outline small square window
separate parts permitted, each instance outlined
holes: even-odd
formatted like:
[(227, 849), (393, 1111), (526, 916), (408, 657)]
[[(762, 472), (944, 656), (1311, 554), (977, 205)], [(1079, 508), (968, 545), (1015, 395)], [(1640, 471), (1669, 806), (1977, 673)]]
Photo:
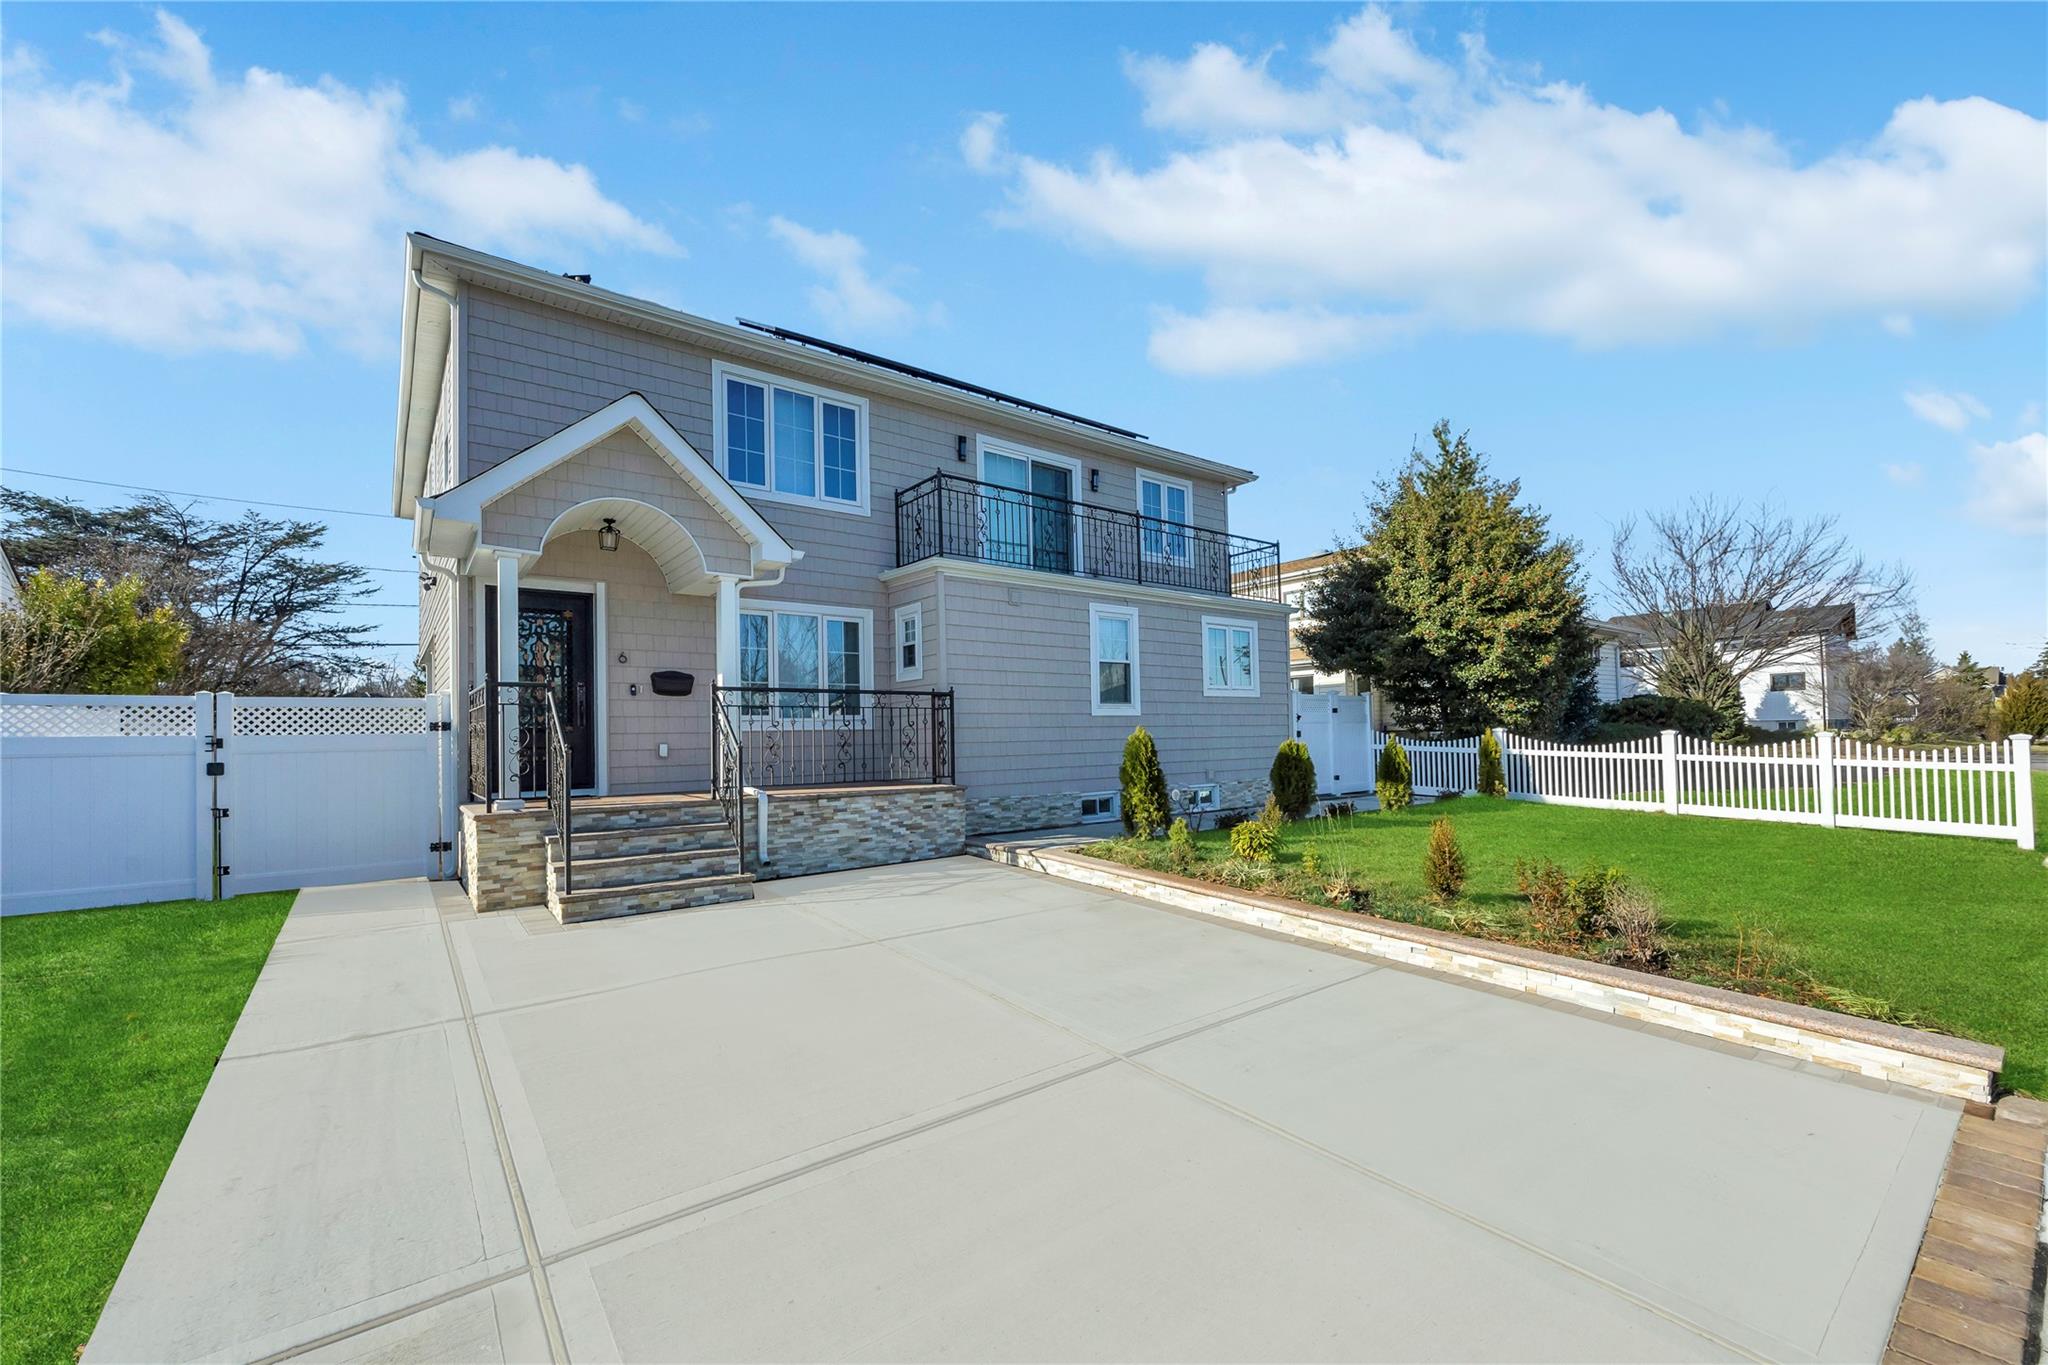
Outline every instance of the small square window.
[(1259, 691), (1257, 669), (1257, 627), (1253, 622), (1205, 617), (1203, 621), (1203, 675), (1205, 696), (1257, 696)]
[(1118, 820), (1120, 816), (1120, 796), (1117, 792), (1084, 795), (1081, 799), (1079, 820), (1083, 823), (1100, 823)]

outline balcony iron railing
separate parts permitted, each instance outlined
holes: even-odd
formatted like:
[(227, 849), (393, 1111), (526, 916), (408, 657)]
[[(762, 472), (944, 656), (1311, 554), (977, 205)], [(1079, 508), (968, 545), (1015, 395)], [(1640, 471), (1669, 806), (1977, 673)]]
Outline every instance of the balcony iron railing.
[(1274, 601), (1279, 600), (1279, 544), (940, 473), (897, 492), (897, 566), (942, 557), (1152, 586)]

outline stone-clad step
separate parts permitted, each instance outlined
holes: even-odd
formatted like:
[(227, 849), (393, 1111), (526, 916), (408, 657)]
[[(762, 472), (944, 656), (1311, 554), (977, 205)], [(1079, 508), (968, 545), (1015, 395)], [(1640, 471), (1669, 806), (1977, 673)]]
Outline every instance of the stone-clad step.
[[(574, 889), (610, 888), (702, 877), (730, 876), (741, 871), (737, 850), (728, 841), (723, 847), (689, 850), (670, 849), (649, 853), (596, 858), (579, 855), (572, 869)], [(559, 842), (551, 837), (548, 842), (549, 863), (560, 876)]]
[(734, 847), (731, 827), (722, 820), (638, 826), (616, 829), (594, 829), (587, 827), (581, 811), (574, 815), (573, 853), (577, 861), (667, 852), (685, 852)]
[(549, 907), (563, 924), (663, 911), (694, 908), (752, 899), (752, 874), (739, 873), (720, 876), (696, 877), (619, 887), (579, 889), (567, 894), (560, 891), (558, 880), (550, 878)]
[(578, 803), (574, 812), (574, 827), (579, 835), (585, 832), (617, 831), (723, 822), (725, 817), (720, 804), (708, 797), (601, 799), (588, 803)]

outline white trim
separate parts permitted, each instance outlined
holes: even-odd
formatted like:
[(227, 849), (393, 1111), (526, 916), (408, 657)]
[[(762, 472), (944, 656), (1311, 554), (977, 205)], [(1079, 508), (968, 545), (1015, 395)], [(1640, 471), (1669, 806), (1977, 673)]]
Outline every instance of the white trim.
[(926, 575), (948, 576), (1095, 596), (1103, 595), (1186, 606), (1227, 604), (1231, 610), (1284, 617), (1288, 609), (1284, 603), (1224, 596), (1193, 590), (1132, 584), (948, 557), (933, 557), (881, 572), (877, 577), (884, 583), (914, 582)]
[[(860, 657), (863, 661), (862, 681), (855, 686), (866, 691), (878, 685), (869, 679), (875, 657), (874, 614), (872, 608), (837, 606), (751, 597), (740, 595), (734, 626), (737, 633), (739, 619), (750, 614), (783, 614), (821, 617), (820, 624), (817, 691), (822, 697), (832, 689), (826, 680), (827, 664), (824, 619), (859, 622), (864, 636)], [(768, 645), (770, 670), (768, 687), (778, 686), (774, 625), (771, 620)], [(742, 725), (763, 725), (775, 723), (772, 718), (742, 715)], [(735, 657), (735, 686), (745, 686), (744, 678), (740, 676), (740, 660)], [(779, 723), (781, 729), (796, 728), (786, 716)]]
[[(923, 604), (919, 602), (897, 607), (892, 614), (891, 658), (894, 666), (894, 677), (897, 682), (919, 681), (923, 679), (926, 644)], [(905, 668), (902, 661), (902, 625), (906, 620), (915, 622), (916, 664), (914, 668)]]
[[(871, 449), (868, 401), (862, 398), (821, 387), (814, 383), (716, 360), (711, 365), (713, 445), (720, 473), (737, 489), (752, 498), (800, 506), (815, 507), (852, 515), (870, 516)], [(773, 444), (774, 421), (772, 391), (776, 387), (856, 411), (856, 479), (858, 499), (852, 502), (824, 497), (823, 434), (822, 414), (817, 414), (813, 458), (818, 494), (811, 496), (782, 492), (773, 487), (775, 454)], [(726, 464), (727, 407), (724, 383), (729, 379), (764, 386), (764, 420), (766, 431), (764, 450), (764, 486), (733, 480)]]
[(1077, 817), (1077, 822), (1084, 824), (1117, 822), (1121, 817), (1121, 794), (1118, 790), (1097, 792), (1080, 793), (1077, 802), (1077, 808), (1089, 801), (1106, 801), (1108, 805), (1104, 813), (1093, 815), (1087, 814), (1084, 808)]
[[(1211, 615), (1201, 617), (1201, 645), (1200, 658), (1204, 697), (1257, 698), (1260, 694), (1260, 654), (1257, 622), (1252, 620)], [(1217, 686), (1212, 684), (1207, 672), (1208, 656), (1207, 635), (1211, 628), (1226, 630), (1246, 630), (1250, 633), (1251, 681), (1248, 688), (1231, 685)]]
[(1141, 467), (1135, 470), (1134, 489), (1134, 509), (1141, 518), (1146, 516), (1143, 503), (1143, 488), (1148, 481), (1162, 488), (1160, 521), (1172, 522), (1166, 515), (1165, 489), (1171, 487), (1181, 488), (1186, 496), (1186, 520), (1180, 523), (1190, 534), (1179, 537), (1182, 552), (1175, 554), (1169, 549), (1157, 554), (1145, 549), (1145, 528), (1141, 522), (1139, 539), (1141, 556), (1153, 562), (1185, 566), (1192, 561), (1192, 532), (1194, 528), (1194, 486), (1189, 480), (1157, 473)]
[[(991, 483), (987, 476), (986, 457), (992, 453), (1027, 462), (1041, 461), (1066, 467), (1071, 473), (1069, 502), (1079, 504), (1084, 485), (1085, 471), (1081, 461), (1076, 458), (977, 432), (976, 439), (976, 477), (983, 484)], [(1070, 571), (1079, 576), (1083, 565), (1081, 532), (1082, 517), (1070, 515)], [(1034, 568), (1031, 572), (1045, 572)]]
[[(1088, 682), (1091, 715), (1099, 716), (1137, 716), (1142, 714), (1140, 615), (1138, 607), (1106, 603), (1091, 603), (1089, 607)], [(1103, 703), (1100, 699), (1099, 621), (1108, 617), (1123, 619), (1129, 622), (1129, 655), (1131, 702), (1127, 704)]]
[(437, 495), (418, 499), (436, 520), (480, 529), (485, 505), (622, 430), (633, 430), (754, 548), (755, 569), (792, 564), (800, 556), (745, 498), (640, 394), (630, 392), (479, 475)]

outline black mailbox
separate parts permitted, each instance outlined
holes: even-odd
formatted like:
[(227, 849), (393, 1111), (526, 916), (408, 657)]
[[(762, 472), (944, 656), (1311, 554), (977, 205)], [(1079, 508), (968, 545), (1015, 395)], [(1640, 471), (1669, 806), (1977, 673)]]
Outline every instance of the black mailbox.
[(688, 672), (675, 670), (663, 670), (652, 673), (650, 681), (654, 694), (666, 696), (691, 696), (694, 683), (694, 675)]

